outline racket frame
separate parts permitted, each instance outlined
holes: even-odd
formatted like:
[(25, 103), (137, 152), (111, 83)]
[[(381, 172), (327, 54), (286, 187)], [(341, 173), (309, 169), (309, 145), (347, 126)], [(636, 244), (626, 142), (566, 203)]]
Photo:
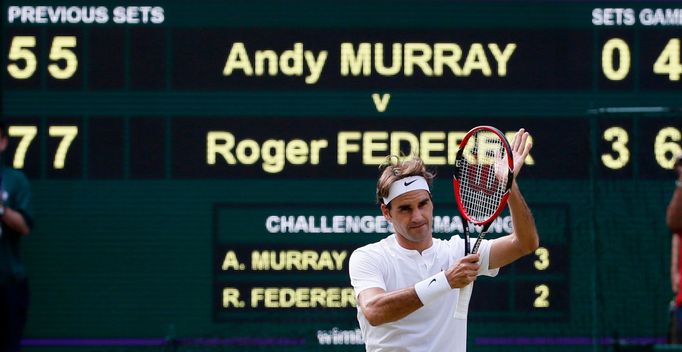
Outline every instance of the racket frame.
[[(476, 253), (481, 241), (485, 236), (493, 220), (498, 217), (505, 207), (509, 196), (514, 177), (513, 168), (513, 157), (510, 145), (501, 131), (495, 127), (485, 125), (475, 127), (467, 133), (460, 143), (458, 152), (457, 152), (454, 166), (455, 170), (453, 178), (453, 182), (455, 197), (460, 213), (466, 220), (464, 229), (465, 251), (465, 255)], [(465, 147), (472, 136), (482, 130), (495, 134), (501, 140), (506, 152), (508, 171), (507, 183), (505, 186), (505, 193), (502, 197), (495, 212), (488, 218), (481, 220), (477, 220), (470, 217), (464, 206), (461, 195), (461, 190), (459, 178), (461, 178), (462, 172), (459, 161), (463, 159), (463, 154)], [(469, 224), (483, 226), (481, 233), (478, 237), (473, 249), (474, 250), (470, 250), (469, 231)]]

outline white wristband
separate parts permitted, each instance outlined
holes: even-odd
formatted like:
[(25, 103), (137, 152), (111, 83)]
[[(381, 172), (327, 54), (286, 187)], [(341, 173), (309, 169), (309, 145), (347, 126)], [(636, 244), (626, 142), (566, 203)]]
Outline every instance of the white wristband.
[(446, 293), (451, 291), (452, 289), (443, 271), (442, 271), (426, 279), (415, 284), (415, 290), (423, 305), (426, 305), (434, 301)]

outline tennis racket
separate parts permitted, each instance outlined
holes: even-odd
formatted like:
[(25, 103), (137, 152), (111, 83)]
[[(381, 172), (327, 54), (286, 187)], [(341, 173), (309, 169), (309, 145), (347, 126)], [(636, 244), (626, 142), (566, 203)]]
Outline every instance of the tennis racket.
[[(453, 182), (456, 201), (462, 217), (466, 220), (464, 228), (464, 245), (465, 255), (476, 253), (492, 222), (503, 210), (509, 196), (514, 175), (513, 171), (514, 165), (511, 147), (501, 131), (491, 126), (479, 126), (470, 130), (461, 142), (456, 156)], [(455, 312), (455, 318), (466, 319), (472, 287), (472, 283), (460, 290), (457, 308)], [(470, 249), (469, 227), (473, 225), (483, 226), (474, 246)]]

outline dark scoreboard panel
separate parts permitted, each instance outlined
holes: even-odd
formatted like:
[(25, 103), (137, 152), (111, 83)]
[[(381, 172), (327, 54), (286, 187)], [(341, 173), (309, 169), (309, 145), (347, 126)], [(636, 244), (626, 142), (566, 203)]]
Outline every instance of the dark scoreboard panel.
[[(522, 126), (531, 132), (534, 146), (519, 181), (539, 227), (541, 248), (504, 269), (498, 277), (478, 279), (470, 307), (469, 344), (475, 350), (564, 351), (609, 349), (614, 342), (661, 343), (667, 322), (669, 240), (662, 218), (669, 195), (675, 157), (682, 151), (682, 7), (673, 2), (513, 2), (418, 2), (414, 1), (274, 2), (161, 1), (150, 3), (104, 1), (96, 5), (66, 2), (2, 2), (2, 115), (11, 141), (2, 161), (24, 171), (33, 184), (37, 227), (22, 249), (30, 272), (33, 296), (25, 343), (29, 349), (128, 346), (133, 350), (147, 346), (252, 350), (364, 350), (356, 319), (356, 301), (346, 271), (352, 250), (385, 237), (393, 231), (374, 203), (375, 181), (384, 156), (418, 154), (436, 171), (434, 236), (445, 239), (461, 234), (463, 225), (453, 201), (450, 177), (458, 144), (468, 129), (481, 124), (494, 125), (510, 137)], [(514, 231), (510, 215), (504, 212), (492, 226), (492, 239)]]
[[(338, 285), (344, 282), (350, 253), (364, 241), (343, 236), (367, 236), (380, 239), (391, 233), (392, 227), (374, 208), (365, 204), (329, 205), (325, 203), (293, 204), (258, 204), (220, 203), (214, 209), (215, 288), (217, 311), (215, 317), (218, 321), (234, 322), (256, 314), (261, 320), (277, 322), (282, 318), (277, 314), (266, 314), (274, 309), (280, 309), (288, 318), (312, 315), (316, 319), (336, 321), (334, 310), (354, 306), (352, 290)], [(539, 214), (553, 219), (556, 230), (545, 232), (545, 244), (534, 254), (509, 266), (507, 277), (500, 280), (480, 280), (480, 292), (472, 303), (472, 319), (479, 321), (568, 321), (570, 315), (568, 297), (570, 291), (568, 265), (571, 235), (569, 226), (570, 210), (566, 206), (558, 204), (538, 204)], [(434, 232), (437, 237), (448, 239), (452, 233), (463, 231), (462, 219), (447, 212), (436, 212), (434, 219)], [(511, 230), (511, 217), (506, 213), (491, 226), (491, 234), (496, 237)], [(244, 240), (243, 237), (263, 237), (278, 236), (283, 238), (266, 247)], [(270, 276), (273, 271), (298, 274), (283, 277)], [(316, 240), (304, 239), (315, 236)], [(332, 315), (324, 316), (331, 311)]]

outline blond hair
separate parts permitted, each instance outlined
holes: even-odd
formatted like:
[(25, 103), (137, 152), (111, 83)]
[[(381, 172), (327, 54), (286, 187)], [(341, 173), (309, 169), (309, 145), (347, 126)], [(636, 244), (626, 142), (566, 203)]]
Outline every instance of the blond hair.
[[(412, 176), (422, 176), (427, 182), (430, 189), (435, 175), (435, 174), (427, 170), (422, 159), (417, 156), (413, 156), (409, 158), (403, 158), (393, 155), (388, 155), (384, 163), (380, 166), (380, 170), (383, 170), (377, 182), (376, 195), (378, 204), (383, 204), (383, 198), (388, 196), (391, 185), (395, 182), (401, 179)], [(390, 202), (386, 204), (390, 209)]]

